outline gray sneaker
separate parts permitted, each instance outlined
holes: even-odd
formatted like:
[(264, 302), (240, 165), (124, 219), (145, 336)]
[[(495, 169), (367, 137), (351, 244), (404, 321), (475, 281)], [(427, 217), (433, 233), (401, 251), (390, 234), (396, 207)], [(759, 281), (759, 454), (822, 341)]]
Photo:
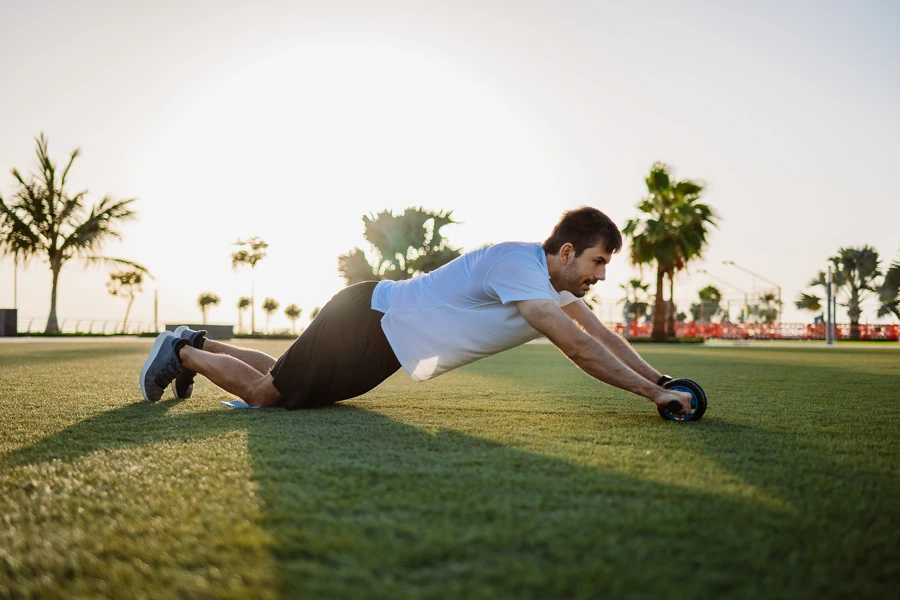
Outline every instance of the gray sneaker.
[(177, 375), (181, 368), (181, 362), (177, 353), (182, 346), (189, 342), (177, 337), (171, 332), (165, 331), (156, 338), (149, 355), (143, 366), (140, 376), (140, 385), (143, 398), (149, 402), (156, 402), (161, 398), (166, 387)]
[[(183, 367), (171, 384), (171, 389), (175, 397), (179, 399), (186, 399), (192, 396), (193, 389), (196, 372)], [(198, 349), (202, 349), (208, 331), (202, 330), (196, 331), (191, 329), (186, 326), (180, 326), (173, 331), (175, 336), (188, 341), (191, 346)]]

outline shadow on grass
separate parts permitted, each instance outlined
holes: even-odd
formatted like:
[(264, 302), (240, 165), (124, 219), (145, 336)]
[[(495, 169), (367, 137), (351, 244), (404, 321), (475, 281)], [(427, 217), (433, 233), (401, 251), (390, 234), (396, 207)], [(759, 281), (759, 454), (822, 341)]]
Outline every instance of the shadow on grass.
[[(178, 403), (166, 402), (155, 405), (134, 404), (98, 415), (0, 459), (5, 469), (56, 461), (71, 462), (100, 450), (140, 447), (169, 440), (198, 440), (236, 431), (246, 431), (253, 481), (258, 489), (267, 546), (284, 596), (327, 597), (676, 597), (840, 595), (852, 591), (878, 591), (896, 579), (896, 571), (882, 570), (880, 580), (868, 554), (875, 546), (851, 545), (838, 552), (826, 545), (836, 534), (792, 511), (768, 507), (751, 498), (730, 497), (589, 468), (451, 431), (428, 432), (351, 405), (302, 412), (217, 410), (196, 414), (167, 414)], [(691, 436), (698, 450), (766, 485), (764, 471), (746, 471), (745, 461), (767, 456), (767, 432), (715, 422), (706, 434)], [(816, 470), (825, 471), (831, 466), (811, 448), (803, 456)]]

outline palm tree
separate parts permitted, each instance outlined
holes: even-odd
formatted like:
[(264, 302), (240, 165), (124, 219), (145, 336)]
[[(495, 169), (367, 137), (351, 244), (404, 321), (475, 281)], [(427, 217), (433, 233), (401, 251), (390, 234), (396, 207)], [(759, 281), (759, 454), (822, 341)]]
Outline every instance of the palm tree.
[(321, 310), (321, 308), (317, 306), (312, 309), (310, 313), (310, 321), (313, 321), (317, 316)]
[(251, 305), (251, 301), (250, 298), (244, 297), (240, 297), (237, 303), (238, 315), (239, 321), (238, 326), (238, 330), (241, 331), (243, 330), (242, 321), (242, 315), (245, 309)]
[[(832, 281), (835, 288), (835, 297), (844, 296), (844, 302), (838, 303), (846, 308), (851, 322), (850, 340), (859, 340), (859, 319), (862, 313), (861, 302), (871, 294), (880, 293), (883, 289), (876, 286), (875, 279), (880, 276), (880, 257), (875, 249), (867, 245), (857, 248), (839, 248), (838, 253), (828, 259), (833, 269)], [(795, 304), (798, 308), (808, 310), (821, 310), (821, 300), (818, 296), (802, 293)], [(826, 286), (826, 274), (821, 270), (807, 285), (811, 287)]]
[(235, 270), (240, 266), (245, 264), (251, 266), (251, 295), (250, 299), (251, 321), (251, 332), (255, 332), (255, 265), (266, 256), (265, 249), (269, 246), (266, 242), (257, 237), (252, 237), (246, 240), (237, 240), (234, 245), (238, 246), (240, 249), (232, 253), (232, 266)]
[[(674, 335), (675, 309), (674, 300), (674, 276), (691, 261), (702, 257), (710, 227), (717, 227), (718, 216), (712, 208), (698, 201), (705, 185), (690, 180), (674, 181), (671, 175), (672, 168), (665, 164), (656, 162), (645, 180), (649, 195), (636, 206), (646, 216), (628, 220), (622, 232), (631, 238), (630, 258), (635, 265), (656, 264), (656, 294), (653, 315), (652, 340), (664, 340), (667, 334)], [(663, 285), (665, 276), (669, 278), (670, 299), (667, 319)]]
[(292, 333), (295, 333), (295, 323), (302, 313), (302, 309), (295, 304), (292, 304), (285, 308), (285, 314), (291, 322), (291, 329)]
[(388, 209), (373, 216), (362, 216), (365, 227), (364, 236), (371, 245), (376, 254), (374, 266), (369, 263), (363, 251), (357, 247), (346, 254), (338, 257), (338, 269), (350, 285), (364, 281), (386, 279), (395, 280), (408, 279), (419, 273), (429, 272), (449, 262), (460, 255), (460, 250), (450, 247), (440, 231), (443, 227), (456, 222), (451, 219), (452, 211), (437, 213), (411, 207), (396, 216)]
[(693, 320), (697, 322), (708, 322), (721, 311), (721, 307), (722, 293), (718, 288), (712, 285), (708, 285), (698, 291), (699, 303), (691, 305), (690, 310)]
[(127, 326), (127, 322), (136, 294), (142, 291), (143, 276), (143, 272), (136, 270), (129, 270), (110, 274), (110, 280), (106, 283), (108, 291), (112, 295), (124, 298), (128, 302), (125, 315), (121, 330), (124, 334)]
[(756, 314), (763, 323), (770, 324), (776, 321), (782, 308), (778, 300), (778, 296), (775, 292), (769, 291), (759, 295), (759, 303), (756, 307)]
[(266, 298), (262, 306), (263, 309), (266, 313), (266, 332), (269, 333), (269, 326), (271, 315), (278, 309), (279, 305), (277, 301), (272, 298)]
[(212, 305), (218, 305), (221, 299), (216, 295), (210, 292), (207, 292), (200, 295), (197, 301), (202, 312), (203, 320), (203, 324), (207, 325), (207, 317), (208, 307)]
[(640, 278), (633, 278), (626, 284), (619, 284), (626, 294), (626, 298), (618, 303), (627, 303), (628, 309), (628, 317), (636, 322), (647, 315), (649, 308), (649, 304), (646, 300), (646, 294), (649, 288), (649, 284), (644, 283)]
[(74, 161), (80, 154), (80, 148), (71, 153), (67, 164), (60, 174), (48, 154), (48, 140), (42, 132), (36, 139), (36, 153), (39, 173), (27, 179), (16, 169), (11, 170), (19, 188), (14, 199), (8, 205), (0, 197), (0, 221), (4, 234), (0, 241), (0, 250), (4, 254), (12, 254), (17, 264), (21, 257), (26, 265), (30, 258), (39, 255), (48, 261), (52, 276), (50, 311), (46, 327), (46, 333), (58, 332), (57, 311), (58, 279), (61, 269), (72, 258), (82, 258), (90, 263), (103, 262), (123, 265), (144, 273), (149, 273), (145, 267), (128, 260), (96, 255), (110, 238), (121, 238), (117, 225), (135, 217), (130, 205), (134, 199), (115, 201), (107, 195), (87, 213), (85, 203), (86, 190), (70, 196), (65, 189), (67, 177)]
[(900, 320), (900, 261), (895, 261), (888, 270), (882, 283), (879, 293), (879, 299), (881, 303), (877, 313), (877, 317), (882, 317), (892, 314)]

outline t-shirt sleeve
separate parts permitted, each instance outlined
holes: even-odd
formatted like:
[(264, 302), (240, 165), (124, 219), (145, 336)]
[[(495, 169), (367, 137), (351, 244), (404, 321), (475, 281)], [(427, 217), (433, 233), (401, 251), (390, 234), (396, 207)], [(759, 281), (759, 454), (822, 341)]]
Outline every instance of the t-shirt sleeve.
[(575, 295), (568, 291), (564, 290), (560, 292), (560, 306), (562, 307), (573, 303), (579, 300)]
[(490, 296), (499, 299), (503, 304), (526, 300), (559, 300), (551, 289), (547, 273), (535, 258), (524, 253), (511, 252), (497, 261), (487, 274), (484, 281), (484, 289)]

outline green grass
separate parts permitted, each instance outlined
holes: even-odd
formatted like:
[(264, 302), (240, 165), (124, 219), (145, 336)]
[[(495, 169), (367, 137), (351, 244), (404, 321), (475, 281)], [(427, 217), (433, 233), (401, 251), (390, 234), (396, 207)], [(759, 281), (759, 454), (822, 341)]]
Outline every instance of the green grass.
[[(900, 584), (900, 351), (884, 348), (719, 348), (641, 345), (640, 352), (663, 371), (701, 381), (711, 399), (707, 415), (697, 425), (663, 422), (648, 401), (590, 380), (548, 346), (528, 345), (419, 385), (399, 374), (365, 397), (317, 411), (234, 411), (218, 405), (228, 396), (202, 380), (193, 399), (149, 405), (141, 401), (136, 378), (150, 343), (145, 342), (40, 342), (0, 344), (0, 597), (471, 598), (752, 598), (889, 597)], [(286, 342), (246, 342), (278, 355)]]

